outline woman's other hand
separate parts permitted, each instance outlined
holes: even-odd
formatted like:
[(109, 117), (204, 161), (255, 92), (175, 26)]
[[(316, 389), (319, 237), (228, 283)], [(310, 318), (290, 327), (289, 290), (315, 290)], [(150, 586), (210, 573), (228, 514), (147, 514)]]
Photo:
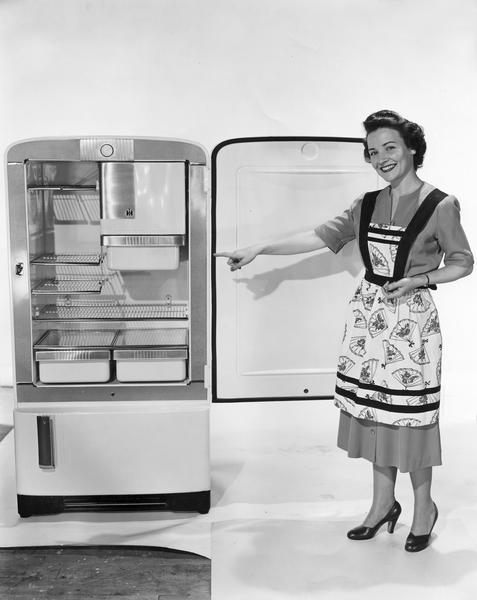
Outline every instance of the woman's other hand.
[(256, 258), (260, 251), (258, 249), (251, 247), (248, 248), (238, 249), (233, 252), (218, 252), (213, 255), (216, 257), (224, 257), (228, 258), (227, 264), (230, 266), (230, 270), (234, 271), (241, 268), (249, 263)]
[(421, 280), (421, 276), (417, 276), (413, 277), (405, 277), (395, 282), (387, 282), (383, 287), (385, 294), (388, 299), (400, 298), (418, 287), (425, 285), (427, 281), (424, 277), (422, 282)]

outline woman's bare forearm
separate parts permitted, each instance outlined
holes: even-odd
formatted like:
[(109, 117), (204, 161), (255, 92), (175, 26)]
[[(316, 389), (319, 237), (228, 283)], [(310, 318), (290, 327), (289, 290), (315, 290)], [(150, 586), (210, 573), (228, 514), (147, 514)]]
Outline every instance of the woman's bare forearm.
[(227, 264), (229, 265), (232, 271), (239, 269), (248, 264), (259, 254), (265, 254), (284, 255), (304, 253), (324, 248), (326, 245), (322, 239), (317, 236), (314, 230), (302, 232), (274, 241), (264, 242), (243, 248), (238, 249), (232, 252), (216, 252), (214, 256), (228, 258)]
[(302, 232), (274, 241), (264, 242), (253, 247), (258, 250), (258, 254), (277, 255), (284, 255), (304, 253), (324, 248), (326, 245), (324, 241), (319, 237), (317, 235), (313, 229), (309, 231)]
[(428, 282), (428, 278), (430, 284), (440, 284), (454, 281), (466, 276), (472, 272), (472, 267), (466, 267), (459, 265), (450, 264), (429, 272), (426, 274), (422, 274), (413, 276), (412, 279), (418, 281), (418, 285), (426, 285)]

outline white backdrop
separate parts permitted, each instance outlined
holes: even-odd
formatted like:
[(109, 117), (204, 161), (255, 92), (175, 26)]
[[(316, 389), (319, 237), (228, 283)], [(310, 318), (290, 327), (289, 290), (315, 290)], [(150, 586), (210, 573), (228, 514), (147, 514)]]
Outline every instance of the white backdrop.
[[(0, 0), (0, 147), (4, 149), (15, 140), (35, 137), (112, 135), (176, 137), (200, 142), (210, 151), (219, 141), (232, 137), (266, 135), (307, 135), (362, 136), (361, 122), (370, 112), (391, 107), (425, 126), (429, 149), (421, 176), (442, 189), (454, 193), (461, 201), (463, 222), (473, 249), (477, 249), (475, 186), (475, 140), (477, 132), (477, 2), (469, 0)], [(474, 276), (440, 288), (436, 295), (445, 337), (443, 374), (444, 394), (443, 419), (475, 418), (477, 411), (469, 384), (474, 368), (474, 342), (477, 334), (474, 313), (476, 285)], [(11, 385), (10, 328), (5, 204), (1, 202), (1, 280), (4, 284), (0, 302), (0, 327), (4, 342), (0, 349), (0, 384)], [(0, 190), (5, 200), (4, 172), (1, 173)]]

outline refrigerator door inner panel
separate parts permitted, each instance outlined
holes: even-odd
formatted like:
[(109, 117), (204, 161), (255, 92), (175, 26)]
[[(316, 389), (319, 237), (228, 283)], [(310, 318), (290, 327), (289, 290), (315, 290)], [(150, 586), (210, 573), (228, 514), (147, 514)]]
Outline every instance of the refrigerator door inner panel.
[[(213, 258), (213, 326), (215, 333), (213, 353), (214, 378), (213, 395), (214, 400), (332, 397), (346, 300), (352, 295), (354, 283), (361, 267), (357, 246), (353, 241), (336, 256), (326, 249), (298, 255), (261, 255), (240, 270), (231, 273), (225, 258)], [(274, 138), (226, 142), (214, 151), (215, 185), (213, 204), (214, 238), (212, 251), (229, 251), (311, 229), (328, 219), (342, 213), (362, 192), (379, 187), (376, 174), (363, 160), (363, 147), (359, 140), (298, 140)]]

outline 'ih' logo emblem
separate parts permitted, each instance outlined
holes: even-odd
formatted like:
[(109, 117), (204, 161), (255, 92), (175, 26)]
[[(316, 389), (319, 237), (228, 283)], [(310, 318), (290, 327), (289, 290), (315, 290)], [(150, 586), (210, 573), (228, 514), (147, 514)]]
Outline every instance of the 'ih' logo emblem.
[(134, 209), (130, 208), (129, 208), (125, 210), (125, 216), (129, 218), (133, 218), (134, 216)]

